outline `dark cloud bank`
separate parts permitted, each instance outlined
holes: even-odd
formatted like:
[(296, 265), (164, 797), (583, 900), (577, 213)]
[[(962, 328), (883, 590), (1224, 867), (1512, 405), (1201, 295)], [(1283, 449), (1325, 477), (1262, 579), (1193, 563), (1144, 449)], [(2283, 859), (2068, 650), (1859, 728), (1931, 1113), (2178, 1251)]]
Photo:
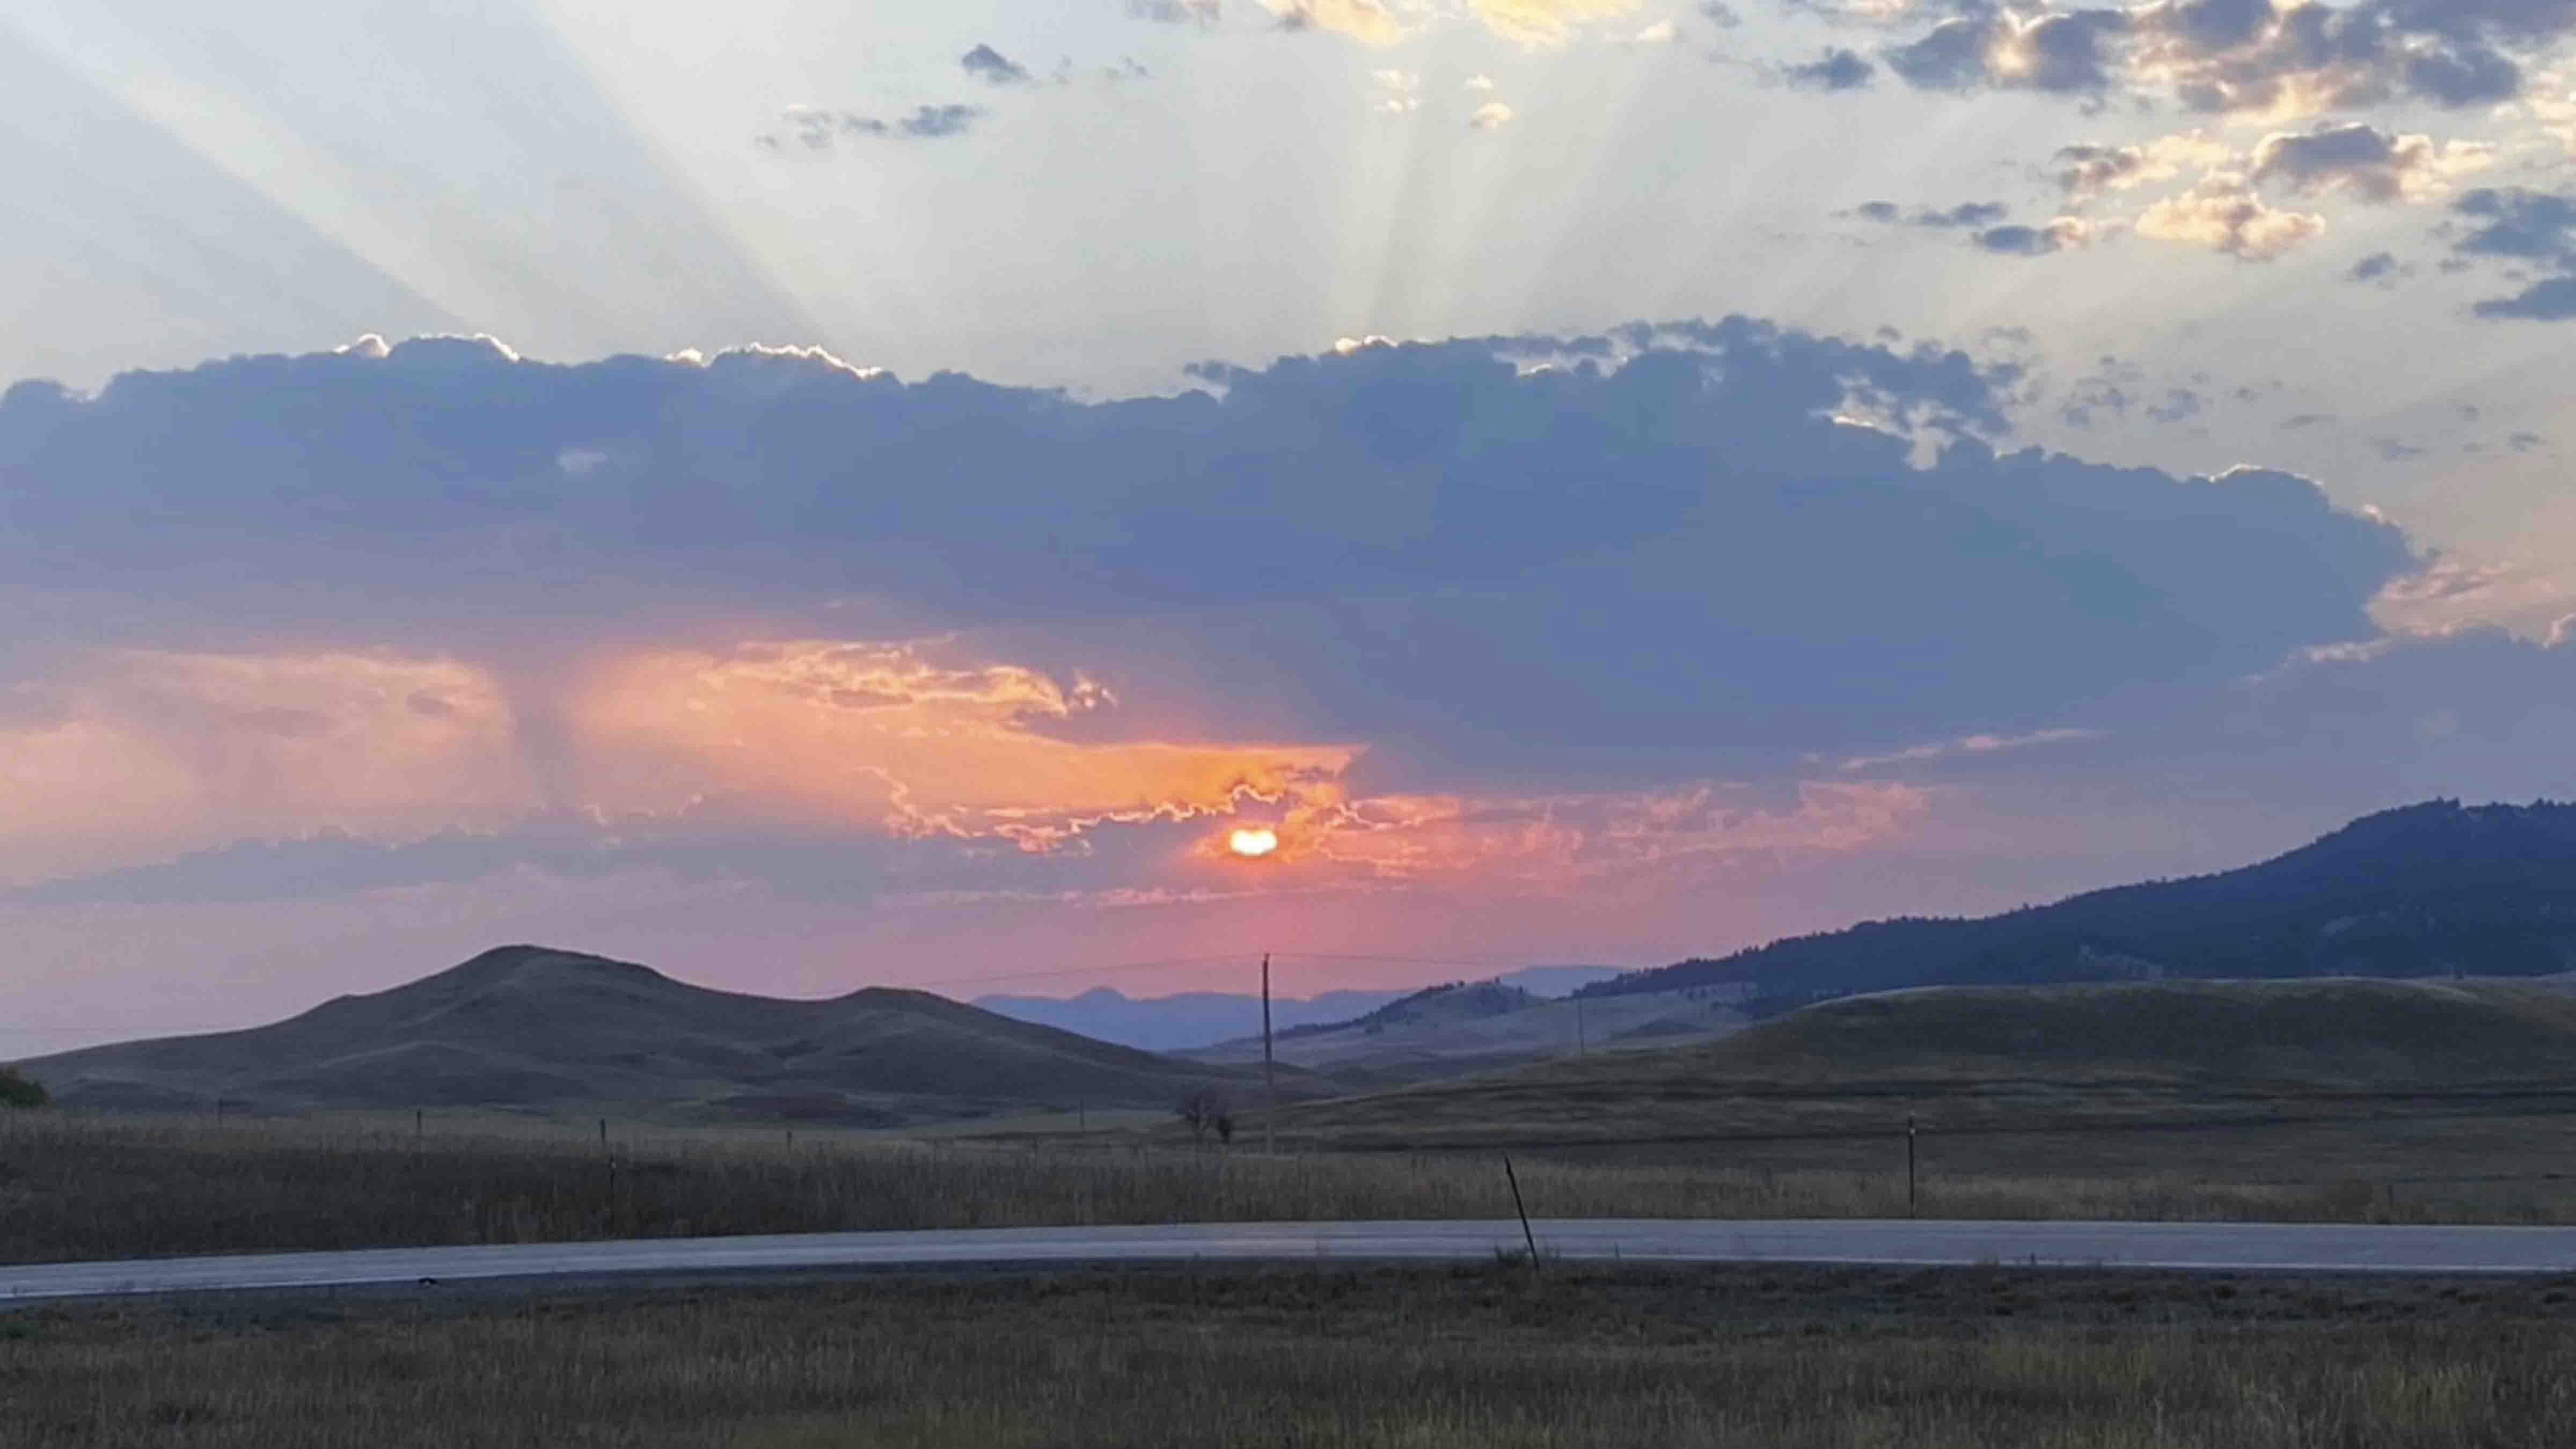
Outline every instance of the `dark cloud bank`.
[[(1366, 740), (1371, 789), (1795, 779), (1844, 754), (2076, 726), (2102, 741), (2049, 752), (2061, 786), (2128, 780), (2278, 799), (2560, 788), (2516, 773), (2558, 755), (2552, 721), (2576, 718), (2576, 653), (2490, 635), (2387, 641), (2368, 606), (2425, 560), (2401, 533), (2278, 471), (2193, 479), (1999, 446), (2020, 375), (1951, 350), (1856, 344), (1736, 318), (1575, 336), (1368, 346), (1256, 368), (1205, 365), (1181, 395), (1092, 403), (945, 374), (909, 383), (796, 351), (546, 365), (464, 338), (124, 375), (90, 398), (34, 381), (0, 394), (0, 591), (21, 623), (0, 628), (0, 684), (42, 677), (50, 650), (294, 645), (439, 651), (527, 675), (607, 638), (871, 637), (963, 629), (1003, 659), (1104, 677), (1130, 704), (1107, 719), (1183, 720), (1226, 737)], [(546, 866), (751, 861), (793, 883), (799, 842), (599, 846), (560, 821), (535, 838), (314, 846), (356, 880), (468, 871), (513, 852)], [(116, 882), (110, 894), (159, 897), (312, 865), (262, 846)], [(1989, 772), (2014, 756), (1969, 752), (1959, 766)]]
[[(2253, 470), (2211, 482), (1993, 448), (2014, 376), (1954, 352), (1855, 345), (1737, 319), (1573, 339), (1486, 339), (1198, 369), (1201, 391), (1096, 404), (944, 374), (909, 384), (799, 355), (735, 352), (705, 365), (630, 357), (571, 367), (514, 361), (485, 342), (428, 339), (369, 354), (256, 358), (119, 378), (91, 400), (31, 382), (0, 399), (1, 561), (19, 590), (66, 598), (161, 600), (167, 617), (133, 627), (188, 633), (213, 616), (251, 633), (407, 637), (478, 656), (661, 611), (752, 615), (860, 598), (934, 625), (1133, 637), (1160, 629), (1215, 675), (1296, 682), (1270, 713), (1304, 730), (1417, 737), (1425, 748), (1521, 755), (1594, 748), (1835, 748), (2046, 722), (2126, 688), (2225, 679), (2311, 647), (2372, 636), (2364, 606), (2414, 559), (2393, 527), (2338, 511), (2307, 481)], [(1945, 443), (1927, 468), (1892, 434), (1835, 421), (1838, 411), (1902, 419)]]

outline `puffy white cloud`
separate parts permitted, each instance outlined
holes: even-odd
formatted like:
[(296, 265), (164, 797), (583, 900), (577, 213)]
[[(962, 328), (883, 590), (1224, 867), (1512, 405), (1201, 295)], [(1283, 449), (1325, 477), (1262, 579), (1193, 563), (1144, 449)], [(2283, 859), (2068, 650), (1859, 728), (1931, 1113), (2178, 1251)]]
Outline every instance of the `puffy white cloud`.
[(1638, 8), (1638, 0), (1468, 0), (1471, 12), (1496, 34), (1529, 47), (1550, 47), (1565, 44), (1584, 26), (1625, 16)]
[(2318, 214), (2276, 209), (2266, 202), (2241, 172), (2214, 172), (2186, 193), (2156, 201), (2139, 216), (2134, 226), (2138, 235), (2232, 254), (2248, 261), (2271, 261), (2324, 234), (2327, 222)]
[(1511, 123), (1516, 115), (1511, 106), (1494, 100), (1478, 106), (1469, 118), (1468, 124), (1470, 128), (1482, 131), (1497, 130)]
[(2071, 145), (2056, 152), (2057, 180), (2071, 203), (2079, 206), (2105, 194), (2125, 191), (2174, 180), (2189, 171), (2205, 172), (2223, 167), (2237, 158), (2234, 148), (2199, 131), (2160, 137), (2139, 146)]
[(1381, 94), (1372, 109), (1388, 114), (1401, 115), (1418, 111), (1423, 103), (1423, 81), (1418, 73), (1394, 69), (1382, 69), (1372, 72), (1372, 79)]

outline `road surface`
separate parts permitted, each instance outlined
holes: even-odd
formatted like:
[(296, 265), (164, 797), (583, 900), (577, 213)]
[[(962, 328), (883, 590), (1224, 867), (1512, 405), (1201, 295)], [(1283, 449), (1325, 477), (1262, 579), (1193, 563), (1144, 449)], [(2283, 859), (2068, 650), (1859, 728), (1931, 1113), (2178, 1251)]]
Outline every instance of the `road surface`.
[[(1500, 1221), (1226, 1224), (858, 1233), (350, 1251), (0, 1267), (0, 1306), (56, 1299), (185, 1292), (453, 1285), (496, 1280), (936, 1267), (1059, 1267), (1154, 1263), (1356, 1263), (1486, 1261), (1523, 1248), (1520, 1224)], [(1985, 1265), (2218, 1272), (2504, 1275), (2576, 1274), (2576, 1228), (2027, 1222), (1542, 1220), (1534, 1225), (1543, 1254), (1552, 1259), (1673, 1263), (1778, 1263), (1925, 1267)]]

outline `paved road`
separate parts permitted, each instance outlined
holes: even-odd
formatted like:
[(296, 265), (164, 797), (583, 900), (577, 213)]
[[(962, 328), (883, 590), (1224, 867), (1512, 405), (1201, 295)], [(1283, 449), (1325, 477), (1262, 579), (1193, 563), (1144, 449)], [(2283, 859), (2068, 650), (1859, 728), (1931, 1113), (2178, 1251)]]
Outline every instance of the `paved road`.
[[(130, 1294), (468, 1283), (481, 1280), (746, 1273), (824, 1269), (992, 1266), (1060, 1267), (1114, 1263), (1479, 1261), (1523, 1245), (1518, 1222), (1496, 1221), (1240, 1224), (862, 1233), (384, 1250), (0, 1267), (0, 1303)], [(2576, 1228), (2448, 1227), (2025, 1222), (1545, 1220), (1535, 1225), (1543, 1253), (1566, 1260), (1933, 1266), (2009, 1265), (2216, 1272), (2294, 1272), (2420, 1275), (2576, 1275)]]

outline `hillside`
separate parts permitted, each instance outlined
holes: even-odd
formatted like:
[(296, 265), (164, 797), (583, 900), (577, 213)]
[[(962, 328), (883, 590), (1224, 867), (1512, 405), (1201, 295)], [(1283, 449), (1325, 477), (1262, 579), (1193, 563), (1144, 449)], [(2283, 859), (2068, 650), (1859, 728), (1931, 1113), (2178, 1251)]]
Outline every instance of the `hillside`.
[(2430, 1111), (2474, 1113), (2576, 1107), (2576, 997), (2537, 983), (2336, 980), (1920, 989), (1831, 1001), (1708, 1043), (1551, 1061), (1497, 1074), (1298, 1106), (1282, 1113), (1283, 1138), (1370, 1147), (1585, 1143), (1893, 1131), (1911, 1114), (1948, 1131), (2340, 1119)]
[(2537, 976), (2576, 969), (2576, 805), (2466, 807), (2443, 801), (2373, 815), (2277, 859), (2216, 875), (2119, 887), (1980, 920), (1885, 920), (1750, 949), (1722, 959), (1686, 961), (1590, 987), (1580, 994), (1606, 996), (1694, 987), (1730, 987), (1756, 998), (1756, 1014), (1833, 995), (1925, 985), (2071, 982), (2166, 978), (2243, 979), (2321, 977)]
[[(1196, 1088), (1251, 1077), (1020, 1022), (923, 992), (875, 988), (820, 1002), (780, 1000), (692, 987), (639, 965), (527, 945), (491, 950), (457, 967), (382, 993), (338, 998), (292, 1019), (252, 1030), (97, 1047), (22, 1064), (67, 1106), (123, 1110), (202, 1110), (217, 1099), (251, 1110), (442, 1107), (555, 1108), (594, 1103), (648, 1104), (710, 1116), (770, 1116), (878, 1125), (1041, 1107), (1166, 1107)], [(1319, 1088), (1297, 1075), (1282, 1088), (1311, 1095)]]
[[(1071, 997), (989, 995), (976, 998), (973, 1005), (998, 1014), (1155, 1052), (1200, 1047), (1258, 1031), (1261, 1012), (1260, 996), (1252, 993), (1186, 992), (1157, 997), (1131, 997), (1111, 987), (1096, 987)], [(1311, 998), (1281, 997), (1273, 1002), (1274, 1022), (1281, 1031), (1345, 1022), (1402, 998), (1405, 993), (1393, 990), (1341, 990), (1321, 993)]]
[[(1636, 994), (1605, 1000), (1548, 999), (1498, 981), (1432, 987), (1349, 1022), (1279, 1034), (1275, 1046), (1279, 1061), (1327, 1075), (1348, 1087), (1367, 1088), (1474, 1075), (1537, 1061), (1644, 1044), (1658, 1046), (1730, 1033), (1745, 1024), (1743, 1016), (1720, 1003), (1684, 993)], [(1248, 1065), (1260, 1062), (1261, 1042), (1257, 1035), (1182, 1054), (1190, 1059), (1223, 1065)]]
[[(1097, 987), (1067, 998), (1001, 994), (976, 997), (973, 1004), (1004, 1015), (1154, 1051), (1200, 1048), (1258, 1035), (1262, 1000), (1256, 993), (1195, 991), (1156, 997), (1131, 997), (1113, 988)], [(1272, 1003), (1275, 1028), (1282, 1032), (1344, 1025), (1416, 993), (1399, 990), (1338, 989), (1306, 997), (1279, 995)], [(1614, 968), (1595, 966), (1535, 966), (1506, 973), (1494, 980), (1545, 997), (1554, 997), (1621, 974)]]

